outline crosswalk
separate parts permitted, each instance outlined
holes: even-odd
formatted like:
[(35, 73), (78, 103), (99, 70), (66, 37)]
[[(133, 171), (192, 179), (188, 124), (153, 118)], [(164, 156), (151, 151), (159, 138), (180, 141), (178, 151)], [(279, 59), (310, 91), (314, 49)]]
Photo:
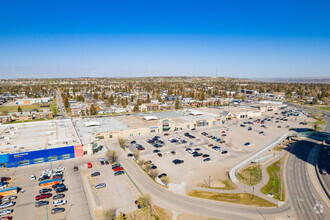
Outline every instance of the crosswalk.
[(102, 220), (103, 219), (102, 210), (94, 210), (94, 215), (96, 220)]

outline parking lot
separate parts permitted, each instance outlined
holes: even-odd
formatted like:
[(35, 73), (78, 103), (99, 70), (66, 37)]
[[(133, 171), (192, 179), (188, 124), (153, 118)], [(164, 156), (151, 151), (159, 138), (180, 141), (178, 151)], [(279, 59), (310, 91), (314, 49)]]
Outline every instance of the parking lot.
[[(102, 219), (102, 211), (111, 208), (116, 208), (119, 214), (120, 211), (126, 213), (136, 210), (137, 208), (134, 202), (138, 198), (138, 193), (126, 175), (114, 176), (111, 165), (100, 165), (99, 158), (83, 158), (52, 162), (52, 168), (54, 169), (61, 166), (65, 168), (63, 178), (63, 182), (68, 190), (64, 192), (65, 196), (62, 200), (67, 200), (66, 204), (57, 207), (66, 209), (65, 211), (57, 214), (51, 214), (51, 209), (55, 208), (53, 205), (53, 196), (58, 194), (53, 190), (49, 193), (53, 194), (50, 198), (38, 200), (50, 202), (47, 206), (34, 207), (36, 202), (35, 198), (39, 193), (40, 188), (38, 179), (42, 171), (50, 168), (50, 163), (46, 163), (15, 168), (1, 171), (1, 177), (12, 177), (8, 187), (12, 187), (16, 186), (23, 189), (24, 193), (20, 192), (17, 195), (16, 204), (8, 209), (14, 209), (13, 213), (7, 215), (16, 219), (47, 219), (47, 209), (49, 219), (70, 219), (74, 220), (79, 219), (83, 220), (98, 219)], [(106, 187), (101, 189), (95, 190), (91, 181), (90, 174), (95, 171), (99, 171), (101, 175), (93, 178), (94, 184), (106, 183)], [(93, 167), (88, 169), (86, 165), (87, 162), (91, 162)], [(37, 180), (30, 180), (30, 175), (35, 175)], [(73, 166), (78, 166), (79, 170), (74, 172)], [(50, 186), (43, 188), (52, 188)]]
[[(137, 210), (137, 207), (134, 201), (138, 198), (139, 194), (135, 187), (126, 175), (126, 174), (115, 176), (111, 164), (107, 165), (101, 165), (100, 161), (92, 162), (92, 168), (84, 169), (85, 176), (88, 181), (88, 185), (91, 189), (92, 196), (95, 201), (96, 206), (105, 210), (112, 208), (116, 208), (118, 215), (119, 212), (128, 213)], [(101, 183), (105, 183), (107, 187), (96, 189), (93, 187)], [(102, 219), (100, 215), (99, 209), (96, 209), (94, 213), (97, 219)], [(99, 176), (91, 177), (90, 175), (95, 172), (99, 172), (101, 174)]]
[[(186, 131), (161, 133), (158, 139), (151, 143), (146, 142), (158, 135), (152, 135), (141, 137), (131, 137), (127, 142), (137, 141), (133, 144), (129, 144), (129, 151), (133, 152), (137, 150), (139, 143), (145, 149), (140, 151), (140, 158), (146, 161), (150, 160), (157, 168), (159, 174), (165, 173), (169, 176), (171, 183), (176, 183), (180, 184), (182, 181), (187, 182), (188, 185), (195, 186), (202, 183), (210, 177), (214, 179), (224, 178), (226, 171), (235, 164), (247, 157), (285, 133), (291, 128), (306, 128), (310, 125), (301, 125), (299, 122), (309, 120), (303, 113), (296, 117), (291, 117), (283, 118), (273, 112), (268, 112), (259, 122), (255, 119), (235, 120), (216, 127), (201, 127), (194, 130)], [(174, 159), (184, 160), (181, 164), (173, 164)], [(184, 135), (187, 132), (196, 138), (190, 138)], [(201, 153), (200, 157), (193, 154), (195, 151)], [(154, 147), (158, 144), (164, 142), (164, 145), (160, 147)], [(171, 142), (172, 138), (178, 140), (178, 142)], [(154, 150), (159, 150), (161, 154), (157, 154)], [(209, 136), (217, 136), (216, 140)], [(187, 141), (187, 143), (179, 143), (183, 140)], [(208, 135), (201, 135), (204, 131)], [(175, 156), (170, 152), (174, 150)], [(211, 159), (208, 161), (203, 161), (207, 158)], [(207, 157), (202, 157), (206, 154)]]

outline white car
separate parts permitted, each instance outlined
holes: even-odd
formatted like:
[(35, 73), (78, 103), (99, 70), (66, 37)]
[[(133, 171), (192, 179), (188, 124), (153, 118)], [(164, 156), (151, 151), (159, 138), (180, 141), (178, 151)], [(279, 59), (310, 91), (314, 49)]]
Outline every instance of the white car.
[(68, 202), (65, 200), (55, 200), (54, 202), (53, 200), (53, 205), (54, 207), (66, 204)]
[(64, 171), (66, 169), (63, 167), (59, 167), (54, 170), (56, 172), (60, 171)]
[(11, 202), (7, 202), (0, 205), (0, 209), (7, 208), (15, 205), (15, 202), (9, 201)]
[(13, 209), (6, 209), (0, 212), (0, 216), (10, 214), (13, 212)]
[(61, 171), (57, 171), (52, 175), (63, 175), (63, 172)]
[(8, 187), (8, 184), (4, 182), (1, 182), (0, 185), (0, 189), (4, 189)]
[(2, 198), (1, 202), (3, 203), (6, 202), (13, 200), (14, 200), (18, 197), (16, 196), (8, 196), (10, 197)]
[(36, 179), (35, 175), (31, 175), (30, 178), (31, 181), (37, 180)]

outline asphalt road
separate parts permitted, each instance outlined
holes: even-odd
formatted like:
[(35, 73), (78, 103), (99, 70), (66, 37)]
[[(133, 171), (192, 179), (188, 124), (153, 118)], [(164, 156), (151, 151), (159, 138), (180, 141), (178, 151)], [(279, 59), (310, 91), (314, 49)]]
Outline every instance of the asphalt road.
[(63, 118), (67, 117), (66, 116), (64, 105), (62, 99), (61, 94), (58, 88), (56, 92), (57, 100), (57, 104), (59, 111), (59, 113), (62, 117)]
[[(329, 147), (328, 145), (326, 150), (323, 146), (322, 148), (318, 155), (318, 168), (320, 169), (324, 169), (326, 170), (328, 174), (323, 175), (319, 175), (319, 178), (320, 176), (322, 182), (325, 186), (326, 190), (330, 189), (330, 174), (329, 176), (330, 170), (330, 160), (328, 155), (328, 151), (330, 151), (330, 145)], [(329, 195), (330, 193), (329, 191), (328, 191), (327, 191)]]
[(308, 175), (306, 167), (306, 163), (311, 161), (310, 158), (312, 154), (316, 154), (318, 150), (312, 149), (316, 147), (316, 145), (314, 142), (308, 141), (301, 141), (296, 144), (291, 151), (288, 156), (287, 160), (286, 175), (288, 187), (288, 191), (290, 194), (290, 199), (293, 205), (295, 219), (330, 219), (329, 209), (322, 200), (316, 191)]
[(324, 120), (326, 121), (326, 126), (323, 131), (329, 133), (330, 133), (330, 116), (325, 116)]
[(194, 215), (226, 219), (266, 219), (270, 216), (283, 216), (283, 212), (288, 212), (289, 206), (286, 204), (278, 208), (260, 208), (215, 201), (203, 199), (182, 195), (172, 192), (154, 182), (134, 163), (132, 159), (127, 158), (126, 154), (118, 148), (118, 151), (120, 158), (120, 163), (122, 164), (126, 171), (143, 193), (149, 193), (153, 199), (153, 203), (166, 209), (183, 213), (196, 214)]

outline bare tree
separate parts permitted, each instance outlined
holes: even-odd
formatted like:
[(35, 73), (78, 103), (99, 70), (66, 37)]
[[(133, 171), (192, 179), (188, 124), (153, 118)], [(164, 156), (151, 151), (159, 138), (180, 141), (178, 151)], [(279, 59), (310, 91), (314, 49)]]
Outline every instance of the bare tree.
[(124, 149), (125, 149), (126, 143), (127, 145), (127, 140), (123, 138), (119, 137), (118, 136), (118, 141), (121, 148)]
[(114, 208), (111, 208), (105, 211), (103, 211), (103, 219), (106, 220), (115, 220), (116, 218), (116, 210), (118, 209)]
[(152, 199), (150, 195), (151, 194), (146, 194), (143, 196), (142, 194), (137, 200), (137, 202), (139, 206), (140, 206), (142, 210), (146, 212), (148, 220), (149, 219), (150, 219), (151, 214), (152, 216)]
[(138, 160), (140, 159), (140, 152), (136, 150), (136, 151), (133, 152), (135, 159)]
[(159, 172), (158, 170), (151, 170), (149, 174), (150, 174), (150, 176), (154, 179), (158, 176)]
[(170, 178), (167, 176), (163, 176), (161, 179), (162, 182), (167, 186), (170, 182)]
[(138, 164), (142, 166), (144, 163), (145, 162), (144, 159), (139, 159), (138, 162)]
[(149, 173), (150, 169), (151, 171), (152, 165), (153, 164), (148, 164), (145, 166), (145, 170)]
[(117, 159), (119, 158), (116, 151), (112, 150), (109, 150), (106, 152), (106, 156), (109, 161), (113, 163), (119, 160)]

